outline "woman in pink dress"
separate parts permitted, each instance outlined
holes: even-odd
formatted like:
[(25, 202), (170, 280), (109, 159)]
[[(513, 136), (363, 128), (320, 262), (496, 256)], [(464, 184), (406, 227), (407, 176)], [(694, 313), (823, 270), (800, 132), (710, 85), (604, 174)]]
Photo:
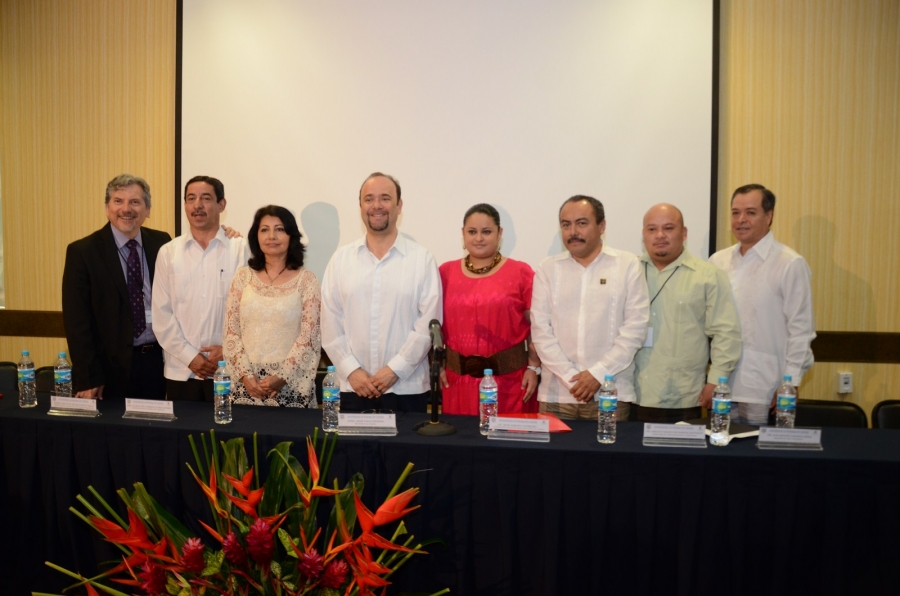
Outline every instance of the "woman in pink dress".
[(443, 329), (447, 352), (446, 365), (441, 374), (443, 401), (442, 411), (447, 414), (479, 415), (478, 388), (485, 368), (492, 368), (498, 384), (499, 413), (538, 412), (537, 400), (532, 398), (537, 388), (540, 371), (539, 359), (531, 344), (529, 316), (534, 272), (528, 264), (502, 256), (499, 250), (502, 236), (499, 213), (490, 204), (477, 204), (466, 212), (462, 230), (464, 247), (468, 253), (466, 258), (445, 263), (439, 268), (444, 294), (444, 316)]

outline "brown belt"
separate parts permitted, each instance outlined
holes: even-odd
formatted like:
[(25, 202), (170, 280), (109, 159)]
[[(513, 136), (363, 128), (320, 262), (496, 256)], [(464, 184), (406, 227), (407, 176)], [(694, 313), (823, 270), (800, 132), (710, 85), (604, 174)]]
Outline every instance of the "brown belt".
[(489, 368), (493, 370), (494, 375), (501, 375), (517, 371), (525, 367), (528, 362), (528, 356), (525, 346), (525, 342), (519, 342), (511, 347), (487, 357), (478, 355), (464, 356), (448, 347), (446, 351), (446, 368), (458, 374), (479, 378), (484, 377), (484, 370)]

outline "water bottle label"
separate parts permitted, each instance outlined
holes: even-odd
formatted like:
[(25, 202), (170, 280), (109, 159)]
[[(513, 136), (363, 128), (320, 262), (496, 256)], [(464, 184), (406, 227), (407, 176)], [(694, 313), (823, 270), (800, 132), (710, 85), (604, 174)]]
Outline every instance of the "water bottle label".
[(486, 390), (480, 390), (479, 394), (479, 398), (481, 403), (497, 403), (498, 398), (496, 389), (490, 389)]
[(18, 383), (35, 382), (35, 371), (32, 367), (28, 369), (18, 369)]
[(340, 400), (340, 390), (336, 386), (331, 388), (323, 388), (323, 401), (328, 402), (336, 402)]
[(54, 380), (56, 384), (63, 383), (70, 383), (72, 379), (72, 375), (71, 370), (54, 370)]
[(214, 393), (217, 395), (229, 395), (231, 392), (231, 379), (228, 380), (214, 381)]
[(796, 408), (796, 396), (786, 395), (778, 395), (777, 401), (777, 405), (778, 409), (794, 411)]
[(721, 415), (730, 414), (732, 405), (732, 403), (730, 399), (713, 398), (713, 413)]
[(603, 412), (613, 412), (617, 411), (617, 397), (604, 396), (599, 398), (598, 405), (599, 410)]

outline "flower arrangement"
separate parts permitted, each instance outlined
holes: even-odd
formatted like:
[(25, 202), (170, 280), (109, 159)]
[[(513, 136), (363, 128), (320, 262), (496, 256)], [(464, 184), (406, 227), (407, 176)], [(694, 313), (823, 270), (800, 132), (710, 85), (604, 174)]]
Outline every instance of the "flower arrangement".
[[(328, 470), (337, 437), (324, 434), (318, 442), (318, 429), (306, 440), (308, 464), (306, 471), (290, 452), (291, 442), (282, 442), (269, 452), (269, 471), (264, 483), (260, 483), (257, 435), (253, 434), (253, 466), (249, 461), (242, 437), (217, 444), (213, 430), (208, 439), (201, 433), (202, 460), (192, 435), (189, 439), (197, 469), (187, 466), (209, 501), (214, 526), (199, 522), (218, 546), (211, 549), (154, 500), (141, 483), (136, 483), (131, 495), (123, 488), (116, 492), (128, 508), (126, 521), (92, 487), (87, 487), (98, 507), (79, 494), (77, 499), (87, 512), (69, 509), (123, 552), (120, 562), (90, 579), (47, 561), (46, 565), (79, 581), (65, 590), (84, 586), (90, 596), (100, 596), (98, 591), (115, 596), (128, 596), (108, 583), (128, 586), (142, 594), (182, 596), (218, 595), (327, 596), (384, 594), (390, 577), (413, 555), (435, 540), (416, 543), (401, 518), (418, 507), (409, 505), (418, 492), (417, 487), (398, 492), (414, 466), (409, 463), (384, 502), (374, 513), (361, 501), (365, 479), (357, 472), (342, 489), (335, 478), (333, 489), (320, 485)], [(316, 514), (320, 499), (333, 499), (333, 507), (324, 533)], [(375, 530), (400, 520), (389, 540)], [(450, 592), (446, 589), (431, 596)]]

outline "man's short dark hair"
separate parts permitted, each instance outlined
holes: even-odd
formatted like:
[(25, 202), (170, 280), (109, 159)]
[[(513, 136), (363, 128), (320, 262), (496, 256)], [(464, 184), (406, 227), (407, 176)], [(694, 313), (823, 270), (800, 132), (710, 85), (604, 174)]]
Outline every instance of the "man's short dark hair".
[(605, 215), (604, 207), (600, 201), (592, 197), (584, 195), (575, 195), (566, 200), (561, 206), (559, 212), (560, 216), (562, 210), (566, 204), (583, 201), (587, 201), (593, 208), (595, 213), (596, 223), (598, 224), (604, 221)]
[(762, 207), (765, 213), (768, 213), (774, 210), (776, 199), (774, 193), (762, 185), (758, 184), (747, 184), (736, 189), (733, 194), (731, 200), (733, 204), (734, 197), (740, 194), (746, 194), (755, 190), (761, 191), (762, 195)]
[(200, 182), (207, 183), (213, 187), (217, 203), (218, 202), (225, 198), (224, 186), (222, 182), (216, 178), (208, 176), (204, 176), (196, 176), (192, 178), (185, 184), (184, 192), (184, 196), (186, 199), (187, 190), (188, 186), (193, 183)]
[(362, 189), (368, 181), (374, 178), (379, 177), (383, 177), (389, 179), (393, 184), (395, 186), (398, 202), (399, 203), (401, 199), (401, 189), (399, 183), (393, 176), (379, 172), (374, 172), (367, 177), (362, 184), (360, 188), (359, 195), (360, 202), (362, 198)]

